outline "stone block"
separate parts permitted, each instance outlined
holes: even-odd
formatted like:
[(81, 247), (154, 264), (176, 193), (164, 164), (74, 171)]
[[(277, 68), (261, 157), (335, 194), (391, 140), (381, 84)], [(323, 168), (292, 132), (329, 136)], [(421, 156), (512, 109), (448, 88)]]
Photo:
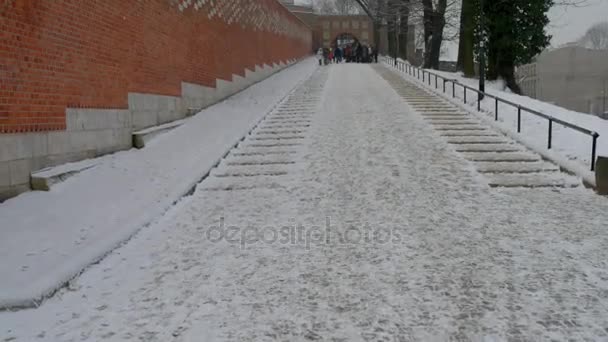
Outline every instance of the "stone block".
[(24, 184), (22, 185), (13, 186), (3, 187), (5, 186), (0, 186), (0, 203), (12, 197), (14, 197), (20, 194), (21, 193), (26, 192), (30, 190), (29, 184)]
[(11, 185), (10, 174), (10, 170), (9, 163), (11, 162), (6, 161), (4, 162), (0, 162), (0, 187), (7, 187)]
[(69, 133), (69, 151), (72, 152), (94, 150), (98, 147), (97, 139), (99, 138), (98, 131), (74, 131)]
[(111, 150), (118, 145), (117, 137), (114, 135), (115, 130), (111, 129), (104, 129), (106, 130), (93, 131), (89, 133), (94, 136), (93, 138), (95, 142), (95, 149), (99, 151), (106, 151)]
[(158, 112), (154, 111), (148, 111), (132, 110), (132, 126), (134, 130), (141, 129), (158, 125)]
[(35, 157), (31, 159), (31, 166), (32, 172), (36, 172), (37, 171), (45, 168), (51, 165), (50, 161), (48, 156), (38, 156), (40, 157)]
[(219, 101), (224, 99), (235, 93), (234, 88), (232, 82), (220, 79), (219, 79), (217, 80), (216, 81), (216, 91), (217, 95), (216, 100)]
[(55, 132), (47, 132), (47, 146), (49, 155), (57, 155), (66, 153), (71, 152), (69, 133), (61, 131)]
[(109, 110), (103, 109), (66, 109), (67, 121), (67, 130), (70, 131), (97, 130), (111, 129), (125, 127), (125, 125), (130, 125), (130, 114), (128, 110), (117, 110), (113, 109)]
[(7, 161), (32, 157), (33, 153), (33, 136), (40, 133), (25, 133), (21, 134), (0, 134), (0, 161)]
[(126, 128), (130, 129), (132, 126), (132, 116), (130, 111), (128, 110), (117, 110), (116, 112), (117, 122), (118, 124), (116, 128)]
[(159, 96), (157, 95), (146, 94), (136, 93), (129, 93), (128, 96), (129, 110), (146, 111), (157, 111), (159, 108), (159, 102), (158, 104)]
[(32, 133), (32, 156), (35, 157), (40, 157), (48, 155), (48, 135), (45, 131), (44, 133)]
[(597, 158), (595, 174), (596, 178), (597, 193), (601, 195), (608, 195), (608, 157), (601, 156)]
[(31, 171), (32, 171), (31, 166), (31, 159), (21, 159), (19, 160), (10, 161), (9, 164), (10, 180), (11, 186), (29, 184)]

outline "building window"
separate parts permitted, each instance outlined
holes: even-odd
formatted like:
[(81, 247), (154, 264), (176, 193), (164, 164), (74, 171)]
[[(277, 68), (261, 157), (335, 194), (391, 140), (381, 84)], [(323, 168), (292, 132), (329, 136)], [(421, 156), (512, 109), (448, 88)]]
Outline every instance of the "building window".
[(340, 27), (340, 22), (336, 21), (334, 21), (333, 24), (333, 28), (335, 29), (339, 29)]
[(330, 38), (330, 33), (328, 31), (324, 31), (323, 34), (323, 39), (325, 40), (329, 40)]
[(361, 21), (361, 26), (363, 29), (367, 29), (368, 27), (368, 23), (367, 21), (363, 21), (362, 23)]
[(349, 29), (350, 25), (349, 26), (349, 21), (343, 21), (342, 24), (342, 28), (345, 29)]
[(368, 32), (367, 31), (363, 31), (361, 35), (362, 35), (362, 39), (364, 40), (368, 40), (369, 38)]
[(324, 29), (328, 29), (330, 28), (330, 24), (329, 21), (324, 21), (323, 23), (323, 27)]
[(359, 22), (357, 21), (352, 21), (352, 28), (355, 29), (359, 29)]

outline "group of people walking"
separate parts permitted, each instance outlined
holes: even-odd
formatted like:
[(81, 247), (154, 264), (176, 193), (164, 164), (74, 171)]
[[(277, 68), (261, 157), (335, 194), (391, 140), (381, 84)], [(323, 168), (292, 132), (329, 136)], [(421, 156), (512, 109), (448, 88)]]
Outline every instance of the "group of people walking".
[(320, 65), (327, 65), (331, 63), (340, 63), (344, 62), (351, 63), (378, 63), (378, 50), (372, 46), (362, 45), (357, 43), (343, 46), (344, 47), (339, 46), (334, 48), (320, 48), (317, 52), (317, 57)]

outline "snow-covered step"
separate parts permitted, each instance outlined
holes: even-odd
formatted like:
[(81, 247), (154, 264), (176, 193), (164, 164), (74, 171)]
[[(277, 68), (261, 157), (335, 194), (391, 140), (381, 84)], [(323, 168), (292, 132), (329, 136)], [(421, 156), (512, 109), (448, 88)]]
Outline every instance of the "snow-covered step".
[(433, 99), (425, 100), (416, 100), (406, 99), (408, 103), (413, 104), (411, 105), (426, 106), (433, 106), (438, 105), (447, 106), (447, 105)]
[(427, 122), (434, 126), (435, 127), (443, 126), (447, 127), (454, 126), (459, 126), (457, 127), (465, 126), (480, 127), (481, 125), (479, 121), (471, 119), (465, 118), (460, 118), (460, 120), (442, 120), (434, 118), (425, 118)]
[(534, 173), (548, 171), (559, 171), (559, 167), (554, 164), (543, 161), (536, 162), (526, 162), (522, 163), (514, 162), (475, 162), (474, 164), (476, 169), (481, 173)]
[(311, 111), (315, 108), (313, 107), (302, 107), (304, 106), (293, 107), (289, 106), (291, 107), (283, 107), (278, 109), (278, 110), (294, 112), (302, 112)]
[(236, 157), (241, 156), (258, 156), (279, 155), (292, 155), (297, 154), (297, 151), (293, 149), (279, 148), (239, 148), (234, 150), (229, 154)]
[(475, 120), (464, 120), (460, 119), (462, 120), (427, 120), (427, 123), (428, 122), (435, 127), (438, 126), (459, 126), (457, 127), (468, 126), (481, 127), (479, 122)]
[(452, 107), (454, 106), (444, 105), (429, 105), (413, 103), (410, 103), (410, 105), (418, 110), (425, 111), (434, 111), (438, 110), (453, 111), (458, 111), (459, 109)]
[(310, 127), (310, 124), (286, 124), (278, 123), (266, 124), (262, 123), (258, 128), (264, 130), (285, 129), (304, 129)]
[(255, 141), (275, 141), (296, 140), (301, 140), (306, 138), (304, 136), (292, 135), (270, 135), (272, 136), (264, 135), (260, 135), (254, 134), (248, 139)]
[(522, 152), (463, 152), (462, 154), (465, 159), (472, 161), (484, 161), (507, 162), (524, 162), (539, 161), (542, 159), (537, 155), (524, 151)]
[[(501, 137), (495, 132), (491, 130), (487, 130), (483, 131), (441, 131), (440, 134), (445, 137), (454, 138), (454, 143), (468, 143), (466, 142), (462, 142), (456, 141), (458, 137)], [(472, 143), (477, 143), (476, 141)]]
[(275, 113), (273, 114), (268, 116), (267, 118), (273, 117), (286, 118), (306, 118), (308, 119), (312, 117), (313, 116), (312, 113), (304, 113), (300, 112), (298, 113)]
[(510, 152), (525, 151), (519, 145), (513, 144), (504, 143), (502, 144), (459, 144), (453, 145), (455, 150), (458, 152)]
[(280, 129), (274, 130), (263, 129), (259, 129), (253, 132), (253, 133), (257, 135), (297, 135), (306, 133), (306, 131), (304, 130), (278, 130)]
[(467, 125), (433, 125), (433, 128), (438, 131), (483, 131), (487, 130), (487, 128), (483, 126), (474, 124), (469, 124)]
[(240, 190), (263, 189), (278, 189), (284, 187), (284, 179), (289, 176), (284, 175), (282, 176), (272, 176), (250, 177), (209, 177), (198, 186), (198, 189), (209, 191), (235, 191)]
[(275, 121), (276, 122), (287, 122), (306, 123), (310, 123), (311, 121), (311, 117), (291, 116), (269, 116), (263, 121), (266, 123)]
[(470, 114), (456, 110), (444, 110), (434, 109), (424, 110), (418, 109), (417, 112), (422, 115), (461, 115), (470, 116)]
[(269, 124), (310, 124), (312, 120), (298, 119), (284, 119), (273, 118), (269, 119), (265, 119), (264, 123)]
[(455, 107), (451, 103), (447, 102), (441, 100), (436, 97), (429, 97), (431, 98), (423, 99), (418, 99), (406, 98), (407, 102), (415, 105), (424, 106), (433, 106), (450, 107), (454, 108)]
[(479, 121), (472, 118), (472, 117), (468, 116), (464, 116), (444, 115), (432, 115), (430, 116), (423, 116), (426, 120), (432, 123), (445, 122), (449, 124), (456, 123), (454, 122), (470, 123), (472, 122), (479, 123)]
[(528, 188), (549, 187), (569, 188), (581, 186), (582, 182), (579, 178), (560, 172), (543, 172), (539, 173), (506, 174), (483, 174), (488, 180), (488, 184), (492, 187), (524, 187)]
[(445, 118), (447, 117), (457, 119), (462, 119), (471, 117), (470, 115), (466, 113), (454, 112), (421, 112), (420, 115), (426, 119), (439, 118)]
[(280, 159), (268, 158), (274, 156), (286, 156), (284, 155), (267, 155), (263, 156), (234, 156), (223, 162), (229, 166), (252, 166), (275, 165), (291, 165), (295, 164), (295, 161), (288, 158), (282, 158)]
[(237, 166), (223, 165), (211, 171), (210, 175), (217, 177), (247, 177), (270, 176), (277, 176), (286, 175), (289, 173), (289, 169), (283, 165), (253, 165)]
[(239, 157), (235, 157), (228, 161), (225, 162), (227, 166), (253, 166), (276, 165), (292, 165), (296, 163), (295, 161), (291, 160), (285, 160), (263, 159), (254, 159), (256, 158), (248, 159), (239, 159)]
[(42, 191), (49, 191), (52, 185), (62, 182), (74, 175), (94, 167), (100, 162), (99, 159), (88, 159), (80, 161), (69, 163), (47, 168), (37, 171), (31, 173), (30, 178), (31, 186), (33, 190)]
[(446, 136), (447, 141), (452, 144), (494, 144), (505, 143), (509, 142), (505, 138), (498, 136), (472, 136)]
[(272, 141), (268, 142), (258, 141), (245, 141), (245, 142), (241, 144), (243, 148), (256, 147), (260, 148), (283, 147), (293, 147), (300, 146), (303, 144), (299, 142)]

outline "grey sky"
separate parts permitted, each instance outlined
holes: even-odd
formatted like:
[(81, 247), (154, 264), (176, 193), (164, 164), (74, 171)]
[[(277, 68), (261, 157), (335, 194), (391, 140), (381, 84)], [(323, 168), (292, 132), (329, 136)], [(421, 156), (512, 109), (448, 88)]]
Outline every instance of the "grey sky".
[(570, 42), (575, 41), (581, 37), (591, 25), (601, 21), (608, 21), (608, 0), (588, 0), (587, 6), (578, 8), (574, 7), (557, 6), (552, 9), (549, 14), (551, 21), (548, 31), (554, 36), (552, 43), (553, 46), (558, 46)]

